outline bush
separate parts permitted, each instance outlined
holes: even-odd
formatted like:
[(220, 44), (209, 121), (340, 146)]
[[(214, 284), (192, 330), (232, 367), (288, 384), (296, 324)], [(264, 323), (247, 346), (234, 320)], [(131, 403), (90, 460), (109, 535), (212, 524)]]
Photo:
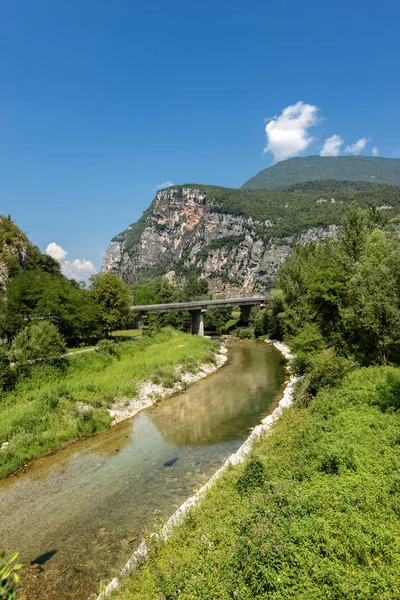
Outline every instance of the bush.
[(108, 339), (104, 339), (99, 341), (95, 349), (95, 351), (105, 355), (116, 356), (119, 360), (121, 356), (121, 349), (120, 344), (114, 341)]
[(264, 465), (258, 457), (253, 455), (249, 459), (246, 463), (243, 473), (238, 479), (236, 483), (236, 488), (240, 494), (245, 494), (263, 485), (266, 479), (266, 470)]
[(332, 350), (326, 350), (314, 356), (302, 352), (293, 360), (293, 369), (296, 374), (301, 375), (307, 373), (306, 377), (299, 383), (296, 389), (296, 400), (297, 406), (308, 406), (310, 399), (316, 395), (322, 388), (334, 387), (340, 384), (345, 375), (357, 367), (356, 363), (344, 357), (336, 355)]
[(325, 387), (333, 387), (337, 385), (341, 382), (345, 375), (355, 368), (356, 364), (352, 361), (344, 357), (333, 354), (333, 352), (327, 350), (316, 356), (312, 362), (312, 368), (308, 378), (308, 390), (310, 394), (314, 396), (321, 389)]
[(299, 376), (303, 375), (309, 371), (312, 367), (312, 357), (308, 354), (304, 352), (298, 352), (293, 359), (291, 363), (291, 369), (295, 375)]
[(255, 337), (259, 337), (268, 333), (269, 327), (269, 321), (268, 310), (265, 308), (257, 308), (258, 310), (255, 308), (252, 309), (251, 314), (251, 323), (254, 328)]
[(388, 372), (387, 380), (379, 384), (377, 388), (377, 404), (384, 410), (400, 410), (400, 374), (398, 371)]
[(324, 349), (325, 343), (320, 331), (316, 325), (312, 324), (305, 324), (301, 332), (291, 339), (290, 345), (294, 354), (302, 353), (313, 354), (320, 352)]
[(10, 367), (10, 363), (9, 354), (5, 347), (0, 347), (0, 391), (8, 391), (12, 390), (15, 384), (16, 377), (13, 371)]
[(17, 363), (17, 368), (23, 368), (30, 367), (38, 363), (44, 363), (51, 364), (60, 359), (62, 355), (66, 350), (65, 341), (54, 324), (44, 320), (37, 323), (31, 323), (20, 332), (16, 336), (13, 341), (11, 351), (11, 359)]
[(240, 327), (231, 332), (233, 333), (231, 334), (241, 339), (254, 339), (255, 335), (253, 329), (249, 327)]

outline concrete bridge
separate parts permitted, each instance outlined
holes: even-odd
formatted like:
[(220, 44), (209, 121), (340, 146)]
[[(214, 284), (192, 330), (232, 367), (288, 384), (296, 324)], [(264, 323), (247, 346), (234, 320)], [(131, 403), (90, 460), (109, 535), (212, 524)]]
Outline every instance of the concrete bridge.
[(204, 314), (208, 308), (225, 308), (239, 306), (241, 310), (241, 319), (244, 325), (248, 325), (250, 312), (252, 306), (260, 306), (264, 305), (265, 300), (264, 296), (251, 297), (211, 300), (206, 300), (187, 302), (164, 304), (131, 306), (130, 308), (137, 316), (137, 320), (142, 320), (150, 314), (154, 314), (158, 313), (162, 314), (181, 311), (187, 311), (191, 314), (192, 324), (192, 334), (204, 336)]

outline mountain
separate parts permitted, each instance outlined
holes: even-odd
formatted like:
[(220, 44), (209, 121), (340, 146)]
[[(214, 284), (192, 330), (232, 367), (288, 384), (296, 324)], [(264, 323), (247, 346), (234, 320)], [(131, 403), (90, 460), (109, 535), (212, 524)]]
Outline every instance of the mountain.
[(57, 262), (49, 256), (41, 253), (38, 248), (31, 243), (27, 237), (12, 220), (9, 216), (0, 215), (0, 287), (3, 287), (7, 279), (15, 275), (23, 269), (31, 269), (38, 268), (45, 271), (52, 272), (59, 272), (59, 266)]
[(158, 192), (150, 206), (138, 221), (113, 238), (104, 256), (102, 271), (116, 273), (129, 283), (135, 283), (139, 278), (167, 274), (181, 279), (194, 272), (208, 279), (212, 294), (238, 295), (252, 293), (269, 285), (280, 265), (290, 252), (294, 244), (324, 239), (328, 235), (335, 235), (345, 212), (351, 202), (355, 201), (363, 208), (375, 203), (392, 220), (400, 219), (400, 188), (368, 182), (335, 181), (307, 182), (272, 190), (234, 189), (193, 184), (174, 186)]
[(242, 189), (270, 189), (308, 181), (331, 180), (363, 181), (396, 185), (400, 185), (400, 159), (393, 159), (377, 157), (357, 156), (345, 156), (331, 157), (310, 156), (306, 157), (297, 157), (282, 161), (268, 168), (263, 170), (243, 184)]

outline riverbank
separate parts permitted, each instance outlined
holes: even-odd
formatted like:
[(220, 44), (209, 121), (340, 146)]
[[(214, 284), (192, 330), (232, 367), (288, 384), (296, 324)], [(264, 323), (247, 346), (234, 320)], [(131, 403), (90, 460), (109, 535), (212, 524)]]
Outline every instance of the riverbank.
[[(137, 387), (137, 398), (122, 398), (115, 402), (109, 410), (113, 425), (127, 418), (133, 417), (140, 411), (150, 407), (156, 402), (163, 400), (173, 395), (183, 391), (189, 386), (209, 375), (213, 373), (219, 368), (224, 365), (227, 360), (227, 346), (221, 345), (218, 351), (215, 355), (212, 363), (193, 363), (189, 371), (187, 364), (177, 365), (174, 370), (174, 376), (177, 380), (172, 387), (166, 387), (159, 383), (155, 382), (151, 380), (140, 382)], [(156, 381), (160, 378), (156, 376)]]
[(57, 365), (36, 367), (30, 376), (20, 380), (13, 391), (2, 396), (0, 407), (0, 477), (7, 475), (30, 460), (48, 451), (62, 447), (74, 440), (106, 430), (110, 425), (134, 414), (164, 396), (175, 393), (193, 381), (205, 376), (226, 360), (225, 353), (221, 357), (216, 345), (210, 340), (168, 329), (156, 335), (121, 344), (120, 356), (92, 352), (65, 357)]
[[(298, 598), (303, 599), (397, 599), (400, 595), (400, 555), (398, 537), (400, 526), (399, 498), (400, 464), (400, 421), (398, 395), (400, 377), (397, 369), (389, 367), (372, 367), (351, 372), (337, 388), (320, 391), (307, 409), (291, 406), (274, 420), (272, 436), (258, 436), (252, 448), (252, 457), (239, 465), (234, 461), (208, 484), (197, 507), (193, 496), (167, 523), (161, 533), (146, 540), (126, 566), (123, 575), (136, 568), (135, 574), (111, 585), (109, 591), (120, 586), (110, 597), (119, 600), (143, 600), (176, 597), (186, 600), (217, 598), (223, 600), (234, 598), (249, 600)], [(151, 560), (142, 560), (151, 549)]]
[[(261, 420), (261, 424), (252, 428), (249, 436), (236, 453), (231, 455), (205, 485), (196, 492), (194, 496), (187, 499), (168, 520), (159, 533), (152, 534), (150, 541), (151, 545), (144, 540), (139, 547), (133, 554), (122, 570), (119, 578), (114, 578), (104, 591), (99, 595), (98, 600), (103, 600), (119, 588), (122, 578), (136, 570), (142, 562), (146, 560), (153, 544), (168, 540), (178, 526), (183, 524), (189, 512), (194, 509), (202, 510), (198, 506), (204, 496), (224, 473), (228, 469), (243, 462), (251, 451), (256, 440), (267, 433), (273, 424), (281, 415), (283, 410), (291, 405), (293, 398), (295, 386), (298, 378), (291, 374), (285, 384), (282, 396), (277, 406), (270, 415)], [(274, 340), (266, 340), (266, 342), (275, 347), (284, 357), (290, 363), (293, 357), (288, 346), (281, 342)]]

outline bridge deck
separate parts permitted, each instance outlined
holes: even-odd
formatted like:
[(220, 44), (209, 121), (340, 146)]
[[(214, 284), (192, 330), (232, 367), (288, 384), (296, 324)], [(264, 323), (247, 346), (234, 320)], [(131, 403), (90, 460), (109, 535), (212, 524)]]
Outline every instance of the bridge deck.
[(146, 314), (174, 312), (179, 311), (187, 311), (204, 310), (208, 308), (219, 308), (241, 306), (252, 306), (264, 304), (266, 298), (262, 296), (258, 296), (256, 297), (251, 297), (211, 300), (205, 300), (190, 302), (173, 303), (167, 304), (130, 306), (130, 308), (133, 312)]

